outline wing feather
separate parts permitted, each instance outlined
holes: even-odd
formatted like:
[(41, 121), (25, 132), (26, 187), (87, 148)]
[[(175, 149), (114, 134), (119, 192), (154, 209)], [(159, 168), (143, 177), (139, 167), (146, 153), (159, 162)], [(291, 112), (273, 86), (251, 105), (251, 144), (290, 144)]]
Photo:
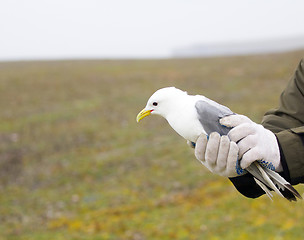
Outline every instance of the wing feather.
[[(271, 198), (271, 194), (267, 188), (268, 187), (273, 190), (279, 195), (288, 199), (289, 200), (296, 200), (296, 197), (302, 199), (301, 195), (283, 178), (277, 173), (263, 167), (257, 162), (256, 162), (249, 167), (247, 169), (253, 177), (257, 184), (265, 191), (267, 195)], [(228, 116), (234, 114), (230, 109), (215, 102), (211, 100), (206, 98), (205, 100), (200, 100), (196, 102), (195, 107), (197, 111), (198, 117), (199, 120), (208, 135), (213, 132), (217, 132), (221, 135), (227, 135), (231, 128), (226, 127), (220, 124), (219, 121), (222, 117)], [(277, 185), (282, 190), (282, 194), (277, 187)]]
[(234, 114), (230, 109), (219, 104), (215, 105), (203, 100), (198, 100), (195, 105), (200, 123), (202, 124), (205, 130), (208, 135), (212, 132), (217, 132), (221, 135), (227, 135), (230, 129), (230, 128), (223, 126), (219, 123), (219, 121), (222, 117)]

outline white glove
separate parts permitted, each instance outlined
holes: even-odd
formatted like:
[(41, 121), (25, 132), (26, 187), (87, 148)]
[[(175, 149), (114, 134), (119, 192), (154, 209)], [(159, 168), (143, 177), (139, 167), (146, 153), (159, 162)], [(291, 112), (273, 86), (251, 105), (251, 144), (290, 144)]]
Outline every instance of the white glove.
[(195, 155), (198, 160), (212, 172), (222, 176), (229, 177), (233, 177), (241, 175), (247, 172), (240, 168), (238, 158), (238, 153), (239, 149), (236, 143), (229, 140), (228, 136), (221, 136), (216, 132), (214, 132), (209, 135), (209, 140), (205, 134), (200, 135), (200, 136), (197, 140), (195, 148)]
[(278, 143), (275, 135), (271, 131), (266, 129), (261, 125), (257, 124), (252, 121), (247, 117), (243, 115), (231, 115), (221, 119), (219, 124), (233, 128), (229, 131), (228, 136), (232, 141), (236, 142), (239, 148), (240, 166), (244, 169), (248, 167), (251, 163), (257, 160), (265, 167), (266, 167), (277, 172), (283, 171), (280, 159), (280, 153)]

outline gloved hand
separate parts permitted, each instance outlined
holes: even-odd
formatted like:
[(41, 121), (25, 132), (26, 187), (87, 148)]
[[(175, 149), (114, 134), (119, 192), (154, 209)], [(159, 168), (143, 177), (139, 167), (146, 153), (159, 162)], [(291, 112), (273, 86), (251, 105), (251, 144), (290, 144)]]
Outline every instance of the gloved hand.
[(280, 159), (280, 153), (278, 143), (275, 134), (270, 131), (266, 129), (261, 125), (257, 124), (252, 121), (247, 117), (243, 115), (231, 115), (221, 119), (219, 124), (233, 128), (229, 131), (228, 136), (230, 140), (236, 142), (239, 148), (239, 152), (240, 164), (241, 168), (245, 169), (253, 162), (257, 160), (264, 166), (268, 168), (277, 172), (283, 171)]
[(221, 136), (216, 132), (214, 132), (209, 135), (209, 139), (205, 134), (200, 135), (200, 136), (197, 140), (195, 147), (195, 155), (198, 160), (212, 172), (222, 176), (229, 177), (233, 177), (241, 175), (247, 172), (239, 167), (238, 154), (239, 149), (236, 143), (229, 140), (228, 136)]

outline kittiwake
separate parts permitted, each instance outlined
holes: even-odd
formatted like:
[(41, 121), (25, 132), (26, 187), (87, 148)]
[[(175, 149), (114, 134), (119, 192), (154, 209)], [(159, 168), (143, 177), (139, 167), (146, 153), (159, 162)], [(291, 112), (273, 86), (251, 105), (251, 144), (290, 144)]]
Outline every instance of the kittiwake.
[[(187, 140), (195, 144), (198, 137), (202, 134), (208, 135), (213, 132), (217, 132), (221, 135), (227, 135), (230, 129), (220, 124), (219, 121), (222, 117), (228, 116), (235, 113), (231, 111), (228, 107), (222, 105), (201, 95), (189, 95), (185, 92), (174, 87), (168, 87), (157, 90), (149, 99), (146, 106), (137, 116), (136, 120), (138, 122), (145, 117), (152, 114), (159, 115), (165, 118), (173, 129), (180, 135)], [(302, 199), (301, 195), (286, 180), (277, 173), (259, 164), (259, 162), (255, 161), (246, 169), (254, 178), (256, 182), (265, 192), (271, 200), (272, 195), (269, 189), (273, 190), (282, 197), (296, 201), (296, 197)], [(283, 195), (280, 191), (288, 193)]]

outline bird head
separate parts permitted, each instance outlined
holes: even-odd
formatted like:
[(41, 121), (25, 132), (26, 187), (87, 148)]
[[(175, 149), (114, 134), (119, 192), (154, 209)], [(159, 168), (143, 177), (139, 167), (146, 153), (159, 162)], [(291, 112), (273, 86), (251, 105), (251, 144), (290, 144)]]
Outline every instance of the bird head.
[(137, 121), (138, 122), (147, 116), (151, 115), (152, 114), (159, 115), (165, 118), (169, 114), (171, 109), (173, 109), (172, 106), (176, 106), (182, 98), (183, 96), (187, 96), (187, 93), (181, 90), (174, 87), (167, 87), (158, 90), (150, 97), (145, 108), (138, 114), (136, 119)]

